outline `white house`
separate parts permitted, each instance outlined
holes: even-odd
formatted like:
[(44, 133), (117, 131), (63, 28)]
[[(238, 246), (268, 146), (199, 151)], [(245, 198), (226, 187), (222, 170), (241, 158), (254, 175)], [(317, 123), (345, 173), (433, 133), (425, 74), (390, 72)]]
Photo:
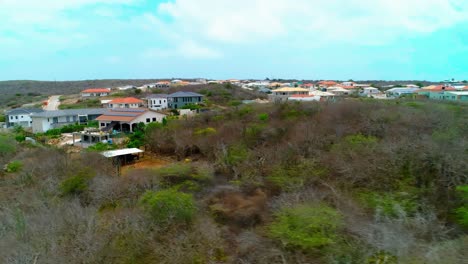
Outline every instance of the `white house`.
[(73, 109), (67, 110), (45, 111), (39, 113), (35, 113), (31, 115), (32, 123), (32, 127), (33, 133), (43, 133), (48, 131), (48, 130), (62, 127), (66, 125), (78, 123), (79, 124), (85, 124), (89, 121), (95, 120), (99, 116), (108, 111), (108, 109)]
[(385, 91), (386, 94), (391, 97), (399, 97), (403, 95), (410, 94), (412, 94), (416, 92), (420, 88), (393, 88)]
[(146, 98), (148, 103), (148, 108), (155, 110), (160, 110), (167, 109), (168, 107), (168, 95), (166, 94), (154, 94), (152, 95), (151, 95)]
[(119, 98), (112, 100), (106, 104), (107, 108), (139, 108), (143, 106), (143, 101), (139, 99), (132, 97), (129, 97), (125, 98)]
[(308, 95), (310, 90), (302, 88), (287, 87), (283, 87), (278, 89), (272, 91), (272, 92), (273, 93), (268, 96), (270, 101), (275, 102), (282, 102), (286, 101), (291, 97), (295, 95)]
[(31, 115), (35, 113), (39, 113), (45, 111), (41, 109), (32, 108), (28, 109), (29, 108), (19, 108), (17, 109), (13, 109), (9, 111), (6, 112), (5, 117), (6, 126), (7, 128), (16, 126), (20, 126), (25, 128), (32, 127), (32, 122)]
[(380, 90), (376, 88), (372, 87), (366, 87), (365, 89), (364, 87), (362, 94), (365, 95), (370, 96), (378, 94), (380, 94)]
[(109, 95), (111, 90), (108, 88), (93, 88), (91, 89), (87, 89), (82, 91), (81, 94), (82, 97), (96, 97), (107, 96)]
[(148, 124), (154, 122), (162, 122), (166, 115), (147, 109), (112, 109), (108, 111), (95, 119), (99, 121), (99, 126), (102, 131), (109, 131), (113, 130), (125, 132), (133, 132), (140, 122), (141, 123)]

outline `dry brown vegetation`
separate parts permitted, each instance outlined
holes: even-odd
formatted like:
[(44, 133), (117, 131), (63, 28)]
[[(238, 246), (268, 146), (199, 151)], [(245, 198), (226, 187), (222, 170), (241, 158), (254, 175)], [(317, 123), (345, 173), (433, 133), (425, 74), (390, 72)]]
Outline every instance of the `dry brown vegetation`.
[[(336, 104), (321, 103), (244, 106), (220, 112), (207, 112), (194, 119), (171, 121), (165, 127), (151, 126), (145, 131), (146, 149), (158, 155), (175, 156), (179, 161), (163, 167), (151, 168), (143, 166), (128, 170), (124, 176), (118, 177), (111, 163), (95, 153), (85, 153), (73, 157), (60, 150), (15, 143), (9, 136), (0, 135), (0, 166), (21, 160), (22, 168), (15, 172), (0, 172), (0, 261), (4, 263), (423, 263), (462, 263), (467, 258), (466, 247), (468, 240), (465, 229), (457, 220), (455, 210), (464, 204), (455, 191), (455, 187), (468, 184), (468, 144), (468, 105), (409, 102), (344, 101)], [(155, 221), (140, 204), (143, 193), (173, 190), (172, 195), (190, 194), (197, 209), (189, 223), (170, 222), (172, 212), (166, 212), (164, 225)], [(158, 204), (174, 205), (172, 201), (158, 200)], [(317, 208), (317, 215), (311, 214), (310, 208)]]

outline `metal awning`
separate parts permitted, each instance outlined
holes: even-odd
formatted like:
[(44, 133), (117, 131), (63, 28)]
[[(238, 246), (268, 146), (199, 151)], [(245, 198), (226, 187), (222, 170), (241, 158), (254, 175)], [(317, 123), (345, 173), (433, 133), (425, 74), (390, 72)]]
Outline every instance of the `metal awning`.
[(134, 154), (143, 153), (144, 151), (137, 148), (129, 148), (125, 149), (121, 149), (117, 150), (107, 151), (100, 153), (105, 157), (110, 158), (114, 157), (123, 156), (131, 154)]

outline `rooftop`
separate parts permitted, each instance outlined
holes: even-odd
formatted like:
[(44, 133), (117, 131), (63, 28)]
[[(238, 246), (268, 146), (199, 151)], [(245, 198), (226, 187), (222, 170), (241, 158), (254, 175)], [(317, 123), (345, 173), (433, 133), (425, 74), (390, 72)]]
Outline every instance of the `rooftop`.
[(134, 154), (142, 153), (145, 152), (137, 148), (126, 148), (128, 149), (123, 149), (107, 151), (100, 153), (105, 157), (110, 158), (114, 157), (127, 155)]
[(152, 94), (146, 97), (149, 99), (150, 98), (167, 98), (168, 96), (168, 94)]
[(103, 114), (109, 110), (107, 109), (99, 108), (95, 109), (91, 109), (87, 108), (89, 109), (71, 109), (63, 110), (45, 111), (37, 113), (33, 113), (30, 117), (38, 117), (49, 118), (65, 116), (70, 116), (91, 115), (99, 115)]
[(139, 99), (132, 97), (129, 97), (125, 98), (118, 98), (113, 100), (108, 103), (112, 104), (139, 104), (143, 103), (143, 101)]
[(108, 88), (90, 88), (92, 89), (87, 89), (82, 91), (82, 93), (106, 93), (110, 92), (110, 89)]
[(22, 114), (27, 115), (35, 113), (39, 113), (44, 111), (43, 109), (35, 108), (16, 108), (18, 109), (13, 109), (6, 112), (6, 115), (20, 115)]
[(295, 87), (281, 87), (283, 88), (276, 89), (271, 92), (309, 92), (309, 90), (307, 89)]
[(172, 98), (175, 97), (203, 97), (203, 95), (197, 93), (191, 92), (187, 92), (181, 91), (179, 92), (173, 93), (167, 96), (168, 97)]

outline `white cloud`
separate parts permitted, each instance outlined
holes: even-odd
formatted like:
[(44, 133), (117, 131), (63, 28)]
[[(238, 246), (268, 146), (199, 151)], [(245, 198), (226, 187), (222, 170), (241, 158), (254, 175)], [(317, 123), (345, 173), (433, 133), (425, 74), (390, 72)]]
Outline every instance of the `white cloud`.
[(468, 21), (468, 1), (461, 0), (314, 0), (177, 0), (160, 4), (158, 11), (160, 15), (169, 15), (173, 21), (165, 25), (173, 31), (197, 39), (225, 43), (245, 43), (266, 40), (283, 37), (294, 38), (302, 38), (306, 41), (336, 40), (354, 42), (362, 44), (375, 44), (393, 40), (403, 35), (429, 33), (459, 23)]
[(144, 51), (141, 55), (142, 59), (155, 58), (183, 57), (189, 59), (217, 59), (222, 57), (222, 54), (218, 51), (214, 49), (203, 46), (196, 42), (192, 40), (185, 40), (175, 47), (173, 48), (151, 48)]

